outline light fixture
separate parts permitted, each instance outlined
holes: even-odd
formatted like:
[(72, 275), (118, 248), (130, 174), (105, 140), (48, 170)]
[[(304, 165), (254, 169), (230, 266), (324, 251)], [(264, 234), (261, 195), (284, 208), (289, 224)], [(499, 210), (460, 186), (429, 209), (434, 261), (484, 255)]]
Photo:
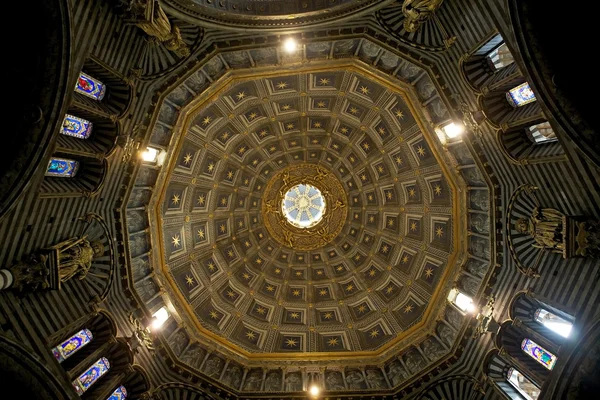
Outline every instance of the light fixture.
[(477, 324), (473, 332), (472, 337), (476, 339), (487, 332), (497, 333), (500, 327), (500, 325), (494, 320), (493, 316), (494, 306), (495, 299), (493, 294), (488, 297), (486, 305), (478, 312), (476, 316)]
[(320, 392), (320, 388), (316, 385), (312, 385), (309, 389), (309, 394), (314, 397), (315, 397), (319, 396)]
[(286, 52), (291, 53), (295, 52), (297, 49), (297, 41), (292, 38), (288, 38), (284, 43), (284, 50), (285, 48)]
[(462, 134), (463, 133), (465, 128), (463, 124), (461, 123), (450, 122), (442, 127), (442, 129), (447, 137), (447, 138), (452, 139)]
[(476, 305), (473, 303), (473, 299), (469, 296), (459, 291), (458, 289), (454, 288), (449, 292), (448, 300), (450, 301), (463, 312), (472, 313), (476, 313), (477, 309)]
[(153, 331), (160, 329), (161, 326), (168, 320), (169, 316), (169, 314), (165, 306), (163, 306), (151, 316), (154, 318), (151, 324), (148, 328), (152, 330)]
[(140, 153), (140, 157), (141, 157), (143, 161), (147, 162), (152, 163), (156, 162), (160, 150), (152, 147), (147, 147), (146, 150)]

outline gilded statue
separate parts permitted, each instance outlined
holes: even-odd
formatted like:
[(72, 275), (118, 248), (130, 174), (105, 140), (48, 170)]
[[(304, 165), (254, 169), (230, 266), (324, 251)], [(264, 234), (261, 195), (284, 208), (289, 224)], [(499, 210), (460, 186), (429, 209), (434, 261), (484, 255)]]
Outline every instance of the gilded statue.
[(181, 57), (185, 57), (189, 55), (190, 51), (187, 45), (183, 40), (178, 26), (170, 22), (166, 14), (162, 9), (157, 0), (129, 0), (128, 10), (130, 21), (143, 30), (145, 33), (159, 41), (170, 51)]
[(283, 232), (284, 237), (284, 241), (288, 247), (293, 248), (294, 244), (294, 236), (292, 232), (284, 229)]
[(332, 208), (332, 212), (345, 207), (346, 206), (344, 202), (343, 202), (339, 199), (337, 199), (334, 204), (334, 207)]
[(533, 246), (562, 254), (565, 247), (563, 235), (563, 224), (565, 220), (565, 215), (553, 208), (543, 208), (535, 207), (530, 218), (519, 218), (515, 224), (515, 228), (519, 233), (528, 234), (538, 243)]
[(72, 278), (76, 277), (80, 280), (85, 278), (92, 264), (93, 259), (103, 254), (104, 250), (103, 244), (98, 241), (91, 242), (85, 237), (80, 238), (72, 238), (62, 242), (50, 248), (57, 250), (57, 261), (58, 273), (60, 281), (64, 282)]
[(66, 240), (51, 247), (26, 256), (21, 260), (12, 265), (9, 270), (13, 278), (12, 288), (21, 291), (25, 289), (34, 290), (51, 288), (56, 290), (58, 282), (64, 282), (76, 276), (80, 281), (86, 277), (94, 259), (104, 253), (103, 242), (95, 241), (90, 242), (86, 236), (80, 238), (73, 238)]
[(404, 24), (404, 29), (408, 32), (416, 32), (424, 22), (426, 22), (441, 5), (444, 0), (404, 0), (402, 11), (405, 17)]

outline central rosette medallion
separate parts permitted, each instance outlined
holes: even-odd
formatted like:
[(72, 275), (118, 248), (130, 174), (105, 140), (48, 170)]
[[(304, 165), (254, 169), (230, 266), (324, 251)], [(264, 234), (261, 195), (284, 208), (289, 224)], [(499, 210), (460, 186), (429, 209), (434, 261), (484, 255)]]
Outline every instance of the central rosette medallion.
[(341, 184), (335, 175), (323, 167), (312, 164), (301, 164), (290, 166), (278, 172), (269, 182), (265, 190), (262, 205), (262, 213), (265, 224), (272, 237), (285, 246), (299, 250), (312, 250), (323, 246), (332, 241), (340, 232), (345, 222), (347, 214), (347, 202), (346, 195)]

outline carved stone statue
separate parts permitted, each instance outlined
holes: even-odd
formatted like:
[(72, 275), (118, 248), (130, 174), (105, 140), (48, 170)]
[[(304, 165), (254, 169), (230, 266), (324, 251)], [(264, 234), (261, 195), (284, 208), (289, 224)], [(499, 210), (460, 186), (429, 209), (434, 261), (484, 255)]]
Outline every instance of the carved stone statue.
[(457, 329), (460, 327), (465, 319), (465, 316), (453, 307), (448, 306), (445, 313), (446, 319), (451, 325)]
[(461, 278), (460, 283), (460, 288), (466, 293), (472, 296), (476, 295), (478, 291), (479, 287), (479, 281), (469, 276), (465, 276)]
[(240, 386), (242, 376), (242, 372), (239, 366), (235, 365), (230, 365), (225, 374), (223, 378), (223, 383), (235, 389), (239, 389), (239, 384)]
[(62, 283), (74, 277), (80, 279), (84, 279), (90, 269), (93, 259), (103, 254), (104, 250), (103, 244), (97, 241), (93, 242), (88, 241), (86, 237), (81, 238), (71, 238), (50, 248), (58, 251), (58, 274)]
[(211, 356), (206, 362), (206, 364), (204, 370), (206, 375), (213, 378), (218, 378), (220, 374), (222, 365), (222, 361), (219, 357), (215, 356)]
[(286, 390), (287, 391), (293, 392), (302, 391), (302, 378), (300, 373), (298, 372), (290, 372), (292, 373), (288, 373), (285, 380)]
[(329, 371), (326, 375), (325, 381), (327, 390), (337, 391), (338, 390), (343, 390), (346, 388), (345, 387), (343, 383), (343, 379), (341, 373), (338, 371)]
[(437, 328), (437, 332), (439, 336), (448, 346), (452, 346), (455, 336), (455, 334), (450, 327), (442, 323), (440, 323)]
[(388, 377), (394, 387), (400, 384), (407, 376), (406, 372), (399, 361), (393, 361), (388, 367)]
[(406, 355), (405, 362), (410, 372), (414, 374), (420, 371), (425, 367), (425, 363), (422, 357), (415, 351), (411, 351)]
[(365, 380), (363, 376), (359, 371), (355, 370), (350, 370), (346, 375), (346, 380), (349, 389), (360, 389), (364, 388), (364, 384)]
[(427, 338), (423, 343), (423, 351), (430, 360), (433, 361), (438, 359), (444, 355), (445, 351), (437, 340), (431, 338)]
[(128, 19), (150, 36), (159, 41), (170, 51), (181, 57), (185, 57), (189, 55), (190, 51), (187, 45), (183, 40), (178, 26), (170, 22), (166, 14), (162, 9), (157, 0), (129, 0), (128, 13)]
[(175, 355), (180, 355), (184, 349), (187, 343), (187, 339), (185, 334), (183, 331), (179, 331), (172, 336), (169, 341), (169, 346), (170, 344), (171, 349)]
[(373, 389), (382, 389), (387, 388), (387, 384), (386, 383), (385, 378), (380, 370), (376, 369), (367, 369), (366, 374), (367, 380), (372, 390)]
[(203, 348), (199, 345), (192, 345), (181, 357), (181, 361), (186, 364), (194, 368), (198, 368), (203, 360), (205, 352)]
[(281, 382), (280, 375), (278, 371), (270, 371), (267, 375), (265, 381), (265, 386), (264, 390), (269, 392), (280, 391), (281, 389)]
[(253, 370), (246, 378), (246, 380), (244, 386), (244, 390), (251, 391), (256, 391), (260, 390), (260, 388), (262, 381), (262, 372), (259, 370)]
[(471, 273), (481, 277), (484, 277), (487, 271), (488, 265), (481, 262), (473, 259), (469, 259), (466, 264), (466, 269)]
[(20, 291), (26, 289), (30, 290), (45, 289), (49, 287), (49, 279), (48, 281), (49, 270), (46, 263), (48, 258), (48, 256), (44, 254), (30, 254), (20, 261), (14, 264), (7, 270), (2, 270), (4, 274), (12, 276), (4, 283), (2, 289), (14, 289)]
[(471, 236), (469, 239), (470, 243), (470, 252), (476, 257), (483, 259), (490, 260), (491, 255), (488, 242), (480, 238)]
[(538, 244), (534, 246), (562, 254), (565, 247), (563, 235), (563, 226), (565, 219), (565, 215), (553, 208), (543, 208), (535, 207), (530, 218), (519, 218), (515, 224), (515, 229), (520, 233), (529, 234)]
[(431, 18), (436, 9), (440, 7), (443, 1), (444, 0), (404, 0), (402, 11), (405, 17), (404, 24), (404, 29), (408, 32), (416, 32), (422, 24), (430, 18)]
[(489, 198), (486, 192), (479, 190), (470, 190), (470, 196), (471, 206), (483, 211), (489, 211)]
[(93, 259), (100, 256), (104, 253), (104, 247), (101, 241), (89, 241), (86, 236), (79, 238), (70, 238), (51, 247), (29, 255), (11, 266), (9, 270), (12, 276), (12, 289), (21, 290), (27, 288), (31, 290), (51, 288), (59, 289), (58, 282), (64, 282), (75, 277), (80, 280), (86, 277), (92, 264)]
[(476, 214), (475, 216), (472, 216), (471, 221), (471, 229), (476, 232), (481, 234), (485, 234), (489, 233), (489, 218), (480, 214)]

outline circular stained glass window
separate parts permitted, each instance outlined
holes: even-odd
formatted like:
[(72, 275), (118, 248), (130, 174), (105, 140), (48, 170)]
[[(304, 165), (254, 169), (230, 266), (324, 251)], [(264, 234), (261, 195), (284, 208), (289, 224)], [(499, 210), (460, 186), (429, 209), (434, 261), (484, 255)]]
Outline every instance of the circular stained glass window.
[(300, 228), (307, 228), (315, 225), (322, 219), (326, 206), (325, 200), (319, 189), (311, 185), (305, 184), (300, 184), (293, 187), (287, 192), (282, 200), (282, 209), (283, 213), (289, 222), (293, 225)]

